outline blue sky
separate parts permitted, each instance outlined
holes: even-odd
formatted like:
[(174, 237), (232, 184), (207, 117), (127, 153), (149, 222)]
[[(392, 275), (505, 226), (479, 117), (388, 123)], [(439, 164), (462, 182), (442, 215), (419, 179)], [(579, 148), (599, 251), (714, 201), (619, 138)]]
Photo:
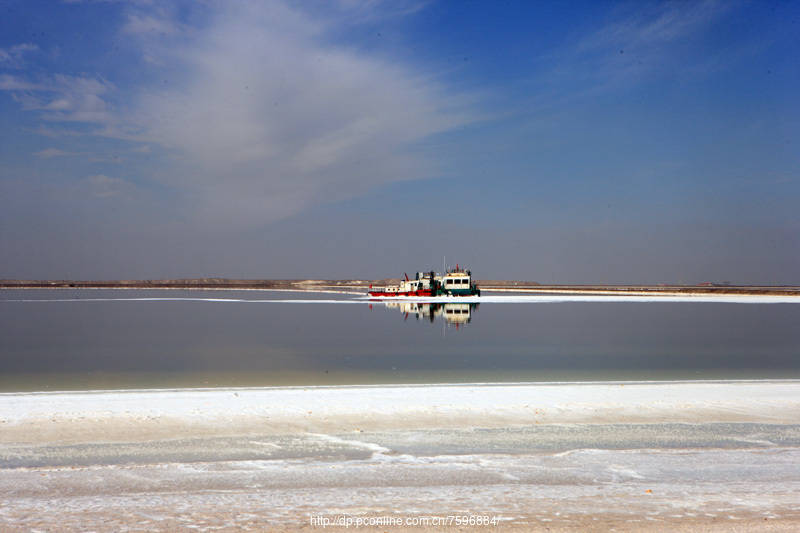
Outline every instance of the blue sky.
[(479, 277), (523, 279), (551, 283), (639, 283), (725, 281), (737, 283), (800, 284), (800, 146), (800, 77), (799, 4), (783, 2), (358, 2), (48, 2), (4, 0), (0, 12), (0, 278), (322, 277), (375, 278), (441, 265), (442, 256), (471, 266)]

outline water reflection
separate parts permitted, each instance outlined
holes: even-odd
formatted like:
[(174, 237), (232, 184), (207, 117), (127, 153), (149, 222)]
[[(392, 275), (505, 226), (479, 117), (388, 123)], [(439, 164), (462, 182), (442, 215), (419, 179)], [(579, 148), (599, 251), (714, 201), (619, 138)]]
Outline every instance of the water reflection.
[(427, 320), (432, 323), (438, 318), (442, 319), (449, 325), (454, 325), (457, 329), (462, 325), (470, 323), (472, 318), (473, 313), (477, 310), (480, 304), (476, 303), (436, 303), (414, 302), (385, 302), (386, 308), (396, 309), (405, 315), (406, 320), (411, 316), (418, 320)]

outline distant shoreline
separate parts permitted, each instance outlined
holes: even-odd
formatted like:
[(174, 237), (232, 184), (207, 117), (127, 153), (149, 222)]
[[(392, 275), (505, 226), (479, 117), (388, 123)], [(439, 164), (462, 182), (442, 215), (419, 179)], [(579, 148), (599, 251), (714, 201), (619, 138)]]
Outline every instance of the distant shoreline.
[[(278, 279), (250, 280), (215, 278), (199, 278), (195, 279), (134, 280), (0, 280), (0, 289), (167, 289), (200, 290), (277, 290), (315, 292), (340, 292), (365, 291), (371, 286), (382, 286), (399, 281), (394, 279), (364, 280), (348, 280)], [(482, 291), (493, 292), (516, 292), (530, 294), (593, 294), (604, 295), (627, 294), (644, 294), (679, 295), (683, 294), (770, 295), (800, 296), (800, 286), (738, 286), (723, 284), (677, 285), (547, 285), (526, 281), (491, 280), (477, 280)]]

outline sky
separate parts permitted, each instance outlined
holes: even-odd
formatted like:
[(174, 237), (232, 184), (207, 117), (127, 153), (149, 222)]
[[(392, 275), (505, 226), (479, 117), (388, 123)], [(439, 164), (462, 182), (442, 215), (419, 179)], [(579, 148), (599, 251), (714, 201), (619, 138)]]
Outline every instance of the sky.
[(332, 2), (197, 2), (0, 0), (0, 279), (323, 278), (376, 279), (458, 263), (470, 267), (477, 278), (530, 280), (542, 283), (669, 283), (800, 284), (800, 3), (725, 1), (649, 2), (506, 2), (341, 0)]

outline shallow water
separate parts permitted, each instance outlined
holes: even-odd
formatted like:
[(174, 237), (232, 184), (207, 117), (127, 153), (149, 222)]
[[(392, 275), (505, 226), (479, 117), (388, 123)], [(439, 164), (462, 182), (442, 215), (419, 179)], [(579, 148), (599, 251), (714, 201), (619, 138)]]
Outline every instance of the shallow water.
[(800, 378), (800, 305), (649, 301), (565, 301), (551, 295), (521, 303), (501, 303), (502, 297), (485, 298), (481, 305), (432, 309), (421, 304), (370, 302), (348, 294), (247, 291), (29, 290), (0, 292), (0, 391), (227, 386), (535, 381)]

